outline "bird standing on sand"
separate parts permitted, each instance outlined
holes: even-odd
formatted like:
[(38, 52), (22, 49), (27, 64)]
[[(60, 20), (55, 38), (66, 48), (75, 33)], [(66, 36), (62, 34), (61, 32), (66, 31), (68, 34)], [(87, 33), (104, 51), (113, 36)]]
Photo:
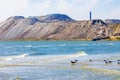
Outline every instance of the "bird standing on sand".
[(113, 61), (107, 61), (111, 64)]
[(120, 64), (120, 60), (118, 58), (117, 62), (118, 66)]
[(76, 63), (76, 61), (71, 61), (72, 64)]
[(119, 59), (116, 61), (120, 61)]
[(120, 64), (120, 62), (117, 62), (117, 64)]
[(109, 60), (104, 60), (104, 61), (107, 65), (109, 63), (110, 64), (114, 62)]
[(76, 63), (78, 60), (75, 59)]
[(92, 59), (89, 59), (89, 62), (92, 62)]
[(103, 61), (107, 64), (110, 63), (106, 60)]
[(73, 60), (75, 61), (71, 61), (71, 64), (77, 63), (78, 60)]

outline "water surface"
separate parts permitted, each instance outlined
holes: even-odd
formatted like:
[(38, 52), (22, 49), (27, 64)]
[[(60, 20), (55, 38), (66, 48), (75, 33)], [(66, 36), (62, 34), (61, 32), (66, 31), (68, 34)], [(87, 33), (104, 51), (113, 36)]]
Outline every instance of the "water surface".
[[(90, 41), (0, 41), (0, 80), (120, 80), (120, 65), (117, 64), (117, 60), (120, 59), (120, 42), (116, 41), (117, 42), (111, 41), (94, 41), (96, 42)], [(114, 62), (111, 64), (107, 64), (103, 62), (104, 58), (106, 60), (111, 60)], [(75, 64), (71, 64), (70, 61), (74, 61), (76, 59), (79, 61)], [(89, 63), (89, 59), (91, 59), (94, 61), (90, 62)]]

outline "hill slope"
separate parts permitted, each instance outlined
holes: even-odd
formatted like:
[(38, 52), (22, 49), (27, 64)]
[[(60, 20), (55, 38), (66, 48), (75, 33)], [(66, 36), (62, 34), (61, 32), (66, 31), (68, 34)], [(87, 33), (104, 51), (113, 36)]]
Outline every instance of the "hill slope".
[(90, 40), (100, 38), (107, 38), (113, 35), (120, 33), (120, 30), (117, 28), (118, 31), (116, 31), (116, 28), (113, 28), (112, 25), (109, 25), (104, 22), (101, 20), (94, 20), (88, 21), (90, 20), (79, 21), (75, 21), (75, 20), (71, 18), (66, 15), (62, 14), (49, 14), (51, 15), (41, 16), (37, 16), (25, 18), (22, 16), (16, 16), (8, 18), (8, 19), (0, 24), (0, 40), (31, 40), (31, 39), (35, 40), (39, 39), (38, 40), (42, 39), (43, 40), (68, 40), (79, 39), (83, 39)]

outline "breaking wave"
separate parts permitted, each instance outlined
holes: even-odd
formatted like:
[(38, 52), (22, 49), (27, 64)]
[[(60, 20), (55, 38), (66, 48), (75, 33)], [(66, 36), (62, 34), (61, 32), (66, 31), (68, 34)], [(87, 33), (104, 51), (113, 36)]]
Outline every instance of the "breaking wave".
[[(83, 51), (80, 52), (77, 52), (72, 54), (66, 55), (44, 55), (44, 59), (45, 57), (46, 61), (50, 62), (48, 61), (56, 61), (61, 60), (74, 58), (82, 56), (89, 55)], [(19, 59), (24, 58), (29, 56), (29, 54), (20, 54), (22, 55), (13, 56), (1, 57), (0, 60), (3, 61), (9, 61)], [(38, 55), (43, 53), (36, 53), (32, 55)], [(48, 59), (48, 57), (49, 57), (49, 58)]]
[(30, 55), (27, 54), (21, 54), (17, 56), (10, 56), (2, 58), (0, 60), (7, 61), (11, 61), (12, 60), (24, 58)]
[(24, 47), (28, 47), (29, 48), (33, 46), (31, 45), (27, 45)]
[[(69, 59), (76, 58), (82, 56), (86, 56), (88, 54), (82, 51), (81, 52), (77, 52), (69, 55), (58, 55), (52, 56), (50, 57), (49, 55), (49, 58), (46, 58), (47, 63), (48, 62), (52, 62), (50, 61), (54, 62), (52, 61), (57, 61)], [(48, 56), (48, 55), (47, 54), (47, 56)]]
[(88, 55), (86, 52), (82, 51), (81, 52), (77, 52), (72, 55), (76, 55), (81, 56)]

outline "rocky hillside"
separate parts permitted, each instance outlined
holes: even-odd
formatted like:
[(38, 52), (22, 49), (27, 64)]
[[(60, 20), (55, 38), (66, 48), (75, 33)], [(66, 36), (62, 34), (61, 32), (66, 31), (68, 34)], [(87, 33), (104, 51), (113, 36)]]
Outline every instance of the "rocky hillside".
[(0, 24), (0, 40), (73, 40), (80, 39), (89, 40), (104, 39), (109, 38), (111, 36), (115, 36), (115, 35), (119, 36), (120, 34), (120, 29), (119, 24), (114, 24), (114, 25), (106, 23), (101, 20), (93, 20), (89, 21), (89, 20), (80, 21), (76, 21), (68, 16), (63, 14), (49, 14), (51, 15), (41, 16), (33, 16), (26, 18), (25, 18), (22, 16), (16, 16), (8, 18), (8, 19)]
[(107, 24), (120, 24), (120, 20), (118, 19), (106, 19), (103, 21)]

